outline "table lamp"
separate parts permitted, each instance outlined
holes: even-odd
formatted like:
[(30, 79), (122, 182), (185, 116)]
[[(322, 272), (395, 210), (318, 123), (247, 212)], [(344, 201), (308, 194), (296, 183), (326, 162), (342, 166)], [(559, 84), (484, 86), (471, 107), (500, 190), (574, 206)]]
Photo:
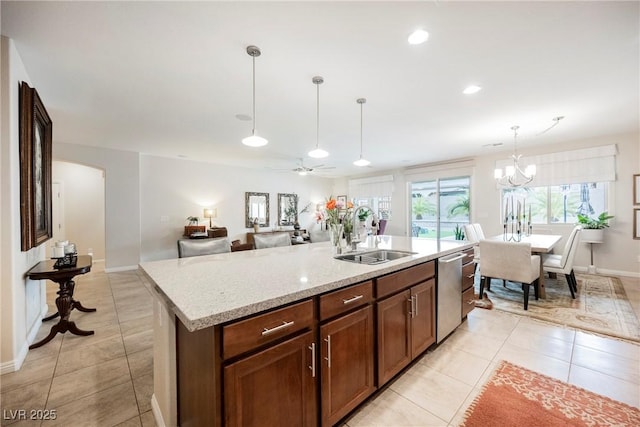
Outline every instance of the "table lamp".
[(204, 218), (209, 218), (210, 222), (210, 228), (212, 228), (212, 218), (217, 218), (217, 210), (216, 208), (212, 208), (210, 209), (204, 209)]

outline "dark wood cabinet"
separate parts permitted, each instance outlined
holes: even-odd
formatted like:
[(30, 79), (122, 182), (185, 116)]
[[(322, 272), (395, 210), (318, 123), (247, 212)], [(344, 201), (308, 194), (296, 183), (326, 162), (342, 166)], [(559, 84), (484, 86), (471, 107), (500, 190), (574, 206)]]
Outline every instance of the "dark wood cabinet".
[[(465, 256), (462, 261), (462, 277), (461, 281), (462, 303), (462, 307), (461, 318), (464, 319), (470, 311), (472, 311), (475, 307), (475, 293), (474, 289), (475, 269), (476, 265), (473, 261), (474, 256), (473, 247), (463, 252)], [(479, 298), (482, 299), (481, 295)]]
[(383, 385), (411, 361), (411, 345), (410, 341), (411, 327), (409, 317), (410, 291), (406, 290), (377, 303), (377, 324), (378, 346), (378, 386)]
[(380, 387), (394, 377), (435, 342), (436, 320), (435, 295), (436, 291), (435, 260), (412, 267), (297, 302), (208, 328), (190, 332), (178, 320), (176, 328), (178, 401), (178, 416), (180, 425), (200, 425), (224, 427), (247, 426), (335, 426)]
[(378, 385), (381, 386), (393, 377), (435, 342), (435, 279), (431, 279), (377, 303), (378, 359)]
[(376, 288), (378, 297), (389, 296), (383, 299), (379, 299), (376, 305), (377, 319), (378, 386), (385, 384), (425, 350), (435, 342), (436, 329), (435, 280), (435, 263), (431, 261), (376, 279)]
[(435, 342), (436, 338), (435, 307), (435, 279), (431, 279), (423, 283), (415, 286), (411, 288), (411, 297), (413, 304), (410, 316), (411, 324), (411, 356), (413, 360)]
[(315, 355), (313, 333), (309, 332), (268, 348), (256, 354), (249, 356), (229, 365), (224, 368), (224, 394), (225, 426), (231, 427), (240, 426), (248, 427), (253, 426), (315, 426), (317, 422), (317, 401), (314, 371)]
[(373, 309), (371, 305), (367, 305), (361, 309), (328, 322), (320, 327), (321, 357), (321, 386), (322, 426), (332, 426), (362, 402), (375, 390), (374, 379), (374, 354)]

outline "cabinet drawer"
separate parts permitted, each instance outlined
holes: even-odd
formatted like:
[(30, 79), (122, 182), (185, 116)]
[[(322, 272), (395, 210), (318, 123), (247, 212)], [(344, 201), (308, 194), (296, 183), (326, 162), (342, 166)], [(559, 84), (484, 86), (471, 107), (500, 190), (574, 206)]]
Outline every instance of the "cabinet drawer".
[(376, 285), (377, 297), (380, 298), (394, 293), (417, 283), (425, 281), (430, 278), (435, 276), (435, 261), (431, 261), (394, 273), (376, 279)]
[(468, 289), (469, 287), (473, 287), (474, 283), (475, 271), (475, 263), (470, 263), (472, 264), (463, 265), (462, 270), (461, 290), (464, 291)]
[(320, 297), (320, 320), (324, 320), (347, 311), (355, 307), (370, 303), (373, 299), (373, 281), (368, 281), (363, 283), (352, 286), (329, 293)]
[(462, 264), (464, 265), (470, 263), (472, 263), (474, 258), (474, 248), (471, 248), (464, 251), (463, 250), (463, 254), (465, 255), (465, 258), (462, 259)]
[(475, 308), (475, 298), (474, 287), (468, 289), (462, 293), (462, 312), (461, 314), (463, 319), (471, 311)]
[(311, 327), (313, 323), (313, 306), (312, 299), (283, 308), (275, 310), (233, 323), (222, 328), (223, 342), (223, 358), (226, 359), (240, 354), (300, 330)]

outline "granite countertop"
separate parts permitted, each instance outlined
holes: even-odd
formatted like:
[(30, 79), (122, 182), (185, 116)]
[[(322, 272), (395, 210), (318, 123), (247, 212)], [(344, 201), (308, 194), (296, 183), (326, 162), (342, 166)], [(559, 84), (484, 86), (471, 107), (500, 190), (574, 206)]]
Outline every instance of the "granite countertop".
[[(378, 249), (391, 249), (415, 252), (417, 254), (376, 265), (366, 265), (334, 259), (329, 242), (238, 252), (140, 263), (141, 267), (164, 302), (178, 317), (188, 330), (193, 331), (201, 329), (310, 297), (431, 260), (473, 246), (468, 242), (463, 241), (419, 239), (395, 236), (379, 236)], [(358, 245), (358, 251), (375, 250), (374, 237)]]

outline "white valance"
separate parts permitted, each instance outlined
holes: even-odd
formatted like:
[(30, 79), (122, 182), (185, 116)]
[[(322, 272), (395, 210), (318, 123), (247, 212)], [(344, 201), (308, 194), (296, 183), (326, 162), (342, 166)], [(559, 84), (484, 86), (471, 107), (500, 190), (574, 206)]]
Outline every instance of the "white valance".
[[(616, 180), (616, 168), (615, 157), (617, 150), (616, 144), (604, 146), (532, 156), (521, 157), (519, 164), (523, 170), (528, 164), (535, 164), (537, 171), (534, 180), (526, 186), (532, 187), (591, 182), (607, 182)], [(512, 165), (512, 159), (496, 160), (496, 168), (504, 169), (508, 165)]]
[(354, 198), (390, 197), (394, 191), (393, 181), (393, 175), (384, 175), (382, 176), (378, 176), (354, 179), (349, 180), (348, 187), (349, 185), (349, 197)]

